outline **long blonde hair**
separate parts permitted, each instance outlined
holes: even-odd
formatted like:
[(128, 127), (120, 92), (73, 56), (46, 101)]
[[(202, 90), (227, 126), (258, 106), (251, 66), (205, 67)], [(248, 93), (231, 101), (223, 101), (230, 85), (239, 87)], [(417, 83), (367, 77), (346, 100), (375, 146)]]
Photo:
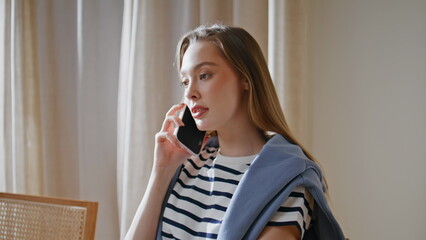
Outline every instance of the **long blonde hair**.
[(178, 71), (180, 70), (183, 57), (186, 51), (191, 44), (197, 41), (203, 40), (208, 41), (216, 45), (221, 51), (223, 55), (235, 69), (239, 73), (248, 81), (249, 85), (248, 112), (249, 116), (253, 122), (263, 133), (265, 138), (269, 138), (271, 132), (280, 134), (290, 142), (301, 147), (306, 156), (313, 161), (316, 162), (312, 155), (302, 146), (292, 134), (285, 119), (266, 61), (257, 42), (248, 32), (241, 28), (215, 24), (209, 27), (205, 26), (201, 26), (188, 33), (182, 38), (177, 47), (176, 59)]

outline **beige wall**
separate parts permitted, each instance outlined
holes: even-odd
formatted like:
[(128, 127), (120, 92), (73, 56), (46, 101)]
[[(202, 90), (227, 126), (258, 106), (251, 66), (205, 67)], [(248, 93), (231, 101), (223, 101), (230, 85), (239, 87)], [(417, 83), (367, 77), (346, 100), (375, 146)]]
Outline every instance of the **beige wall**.
[(310, 50), (310, 76), (313, 82), (313, 152), (323, 164), (329, 181), (334, 208), (337, 216), (341, 221), (345, 231), (351, 239), (426, 239), (426, 136), (426, 1), (350, 0), (322, 0), (312, 2), (311, 9)]

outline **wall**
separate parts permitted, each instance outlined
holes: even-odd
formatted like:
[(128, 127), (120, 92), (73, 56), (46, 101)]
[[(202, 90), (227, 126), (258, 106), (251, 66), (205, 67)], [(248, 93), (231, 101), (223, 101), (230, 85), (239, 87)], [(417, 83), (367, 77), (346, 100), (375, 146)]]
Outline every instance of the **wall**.
[(322, 0), (311, 2), (310, 11), (310, 75), (313, 85), (313, 152), (325, 168), (331, 190), (331, 196), (335, 212), (348, 236), (353, 239), (426, 239), (426, 208), (424, 204), (426, 200), (426, 14), (426, 1), (398, 1), (378, 0), (372, 1)]

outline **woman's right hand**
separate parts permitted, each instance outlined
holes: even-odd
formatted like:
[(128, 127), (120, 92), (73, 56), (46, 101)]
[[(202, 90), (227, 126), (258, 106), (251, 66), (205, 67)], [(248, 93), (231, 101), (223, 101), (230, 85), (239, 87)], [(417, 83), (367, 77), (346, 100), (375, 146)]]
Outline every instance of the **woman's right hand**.
[(175, 128), (179, 126), (183, 126), (184, 124), (177, 114), (187, 106), (183, 103), (181, 103), (172, 107), (167, 113), (160, 132), (157, 133), (155, 137), (154, 166), (153, 170), (157, 173), (168, 174), (174, 174), (176, 170), (186, 159), (190, 157), (190, 154), (182, 148), (181, 148), (177, 139), (174, 135)]

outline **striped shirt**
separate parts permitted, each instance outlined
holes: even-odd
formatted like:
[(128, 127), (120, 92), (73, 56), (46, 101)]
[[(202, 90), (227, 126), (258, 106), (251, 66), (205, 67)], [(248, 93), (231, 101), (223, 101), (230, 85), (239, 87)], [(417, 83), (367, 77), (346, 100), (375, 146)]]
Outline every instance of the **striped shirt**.
[[(163, 239), (216, 239), (223, 217), (238, 184), (245, 172), (250, 166), (256, 155), (241, 157), (229, 157), (223, 156), (218, 152), (216, 148), (209, 148), (197, 156), (191, 158), (185, 163), (168, 200), (165, 209), (162, 222), (162, 235)], [(302, 237), (304, 233), (310, 225), (314, 201), (312, 197), (309, 193), (302, 185), (294, 189), (288, 198), (269, 221), (268, 226), (296, 226), (299, 230)]]

